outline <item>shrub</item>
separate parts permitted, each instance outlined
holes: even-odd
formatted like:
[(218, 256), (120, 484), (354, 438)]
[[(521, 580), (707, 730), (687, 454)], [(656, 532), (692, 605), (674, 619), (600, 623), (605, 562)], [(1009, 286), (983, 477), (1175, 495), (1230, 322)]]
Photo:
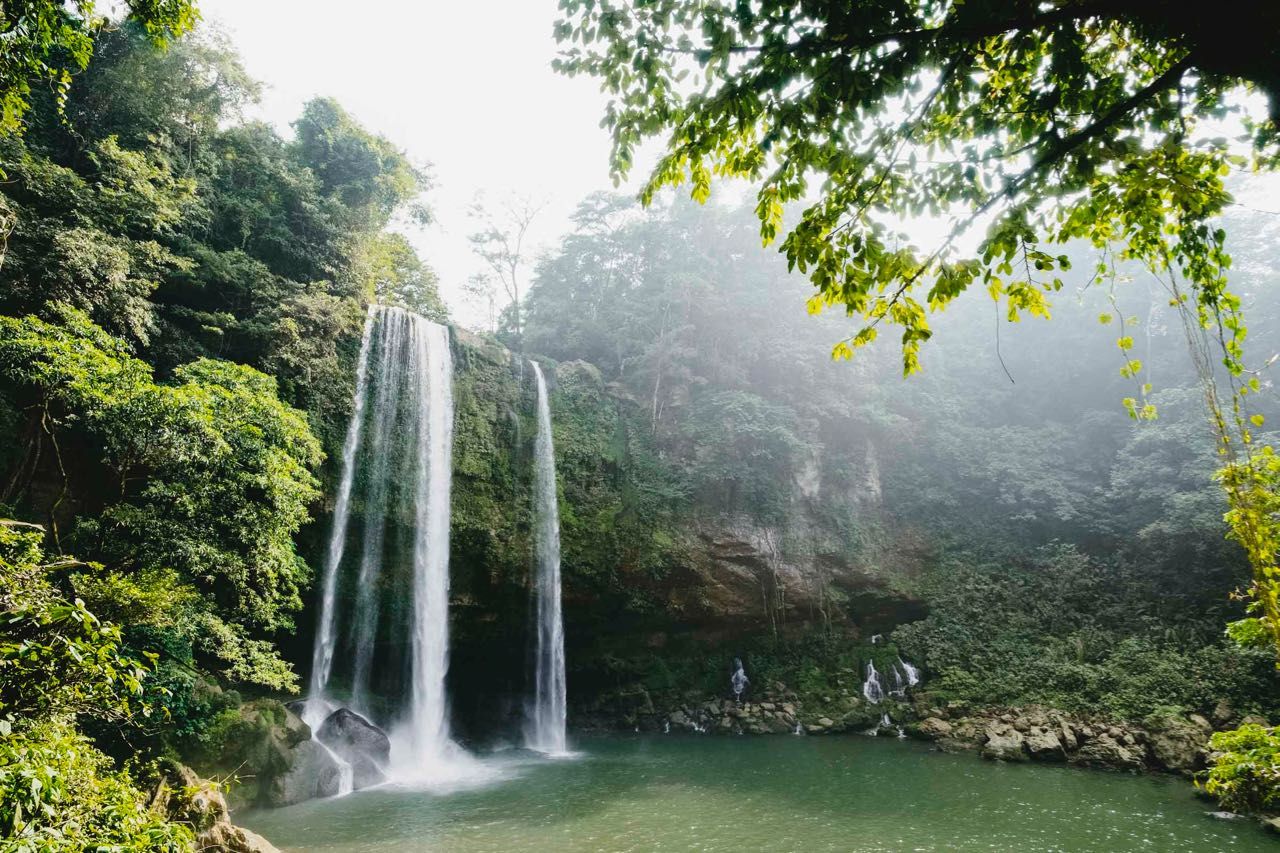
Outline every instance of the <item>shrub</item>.
[(1236, 812), (1253, 813), (1273, 811), (1280, 807), (1280, 728), (1270, 728), (1255, 724), (1246, 724), (1235, 730), (1214, 733), (1209, 741), (1213, 756), (1204, 789), (1219, 800), (1224, 807)]

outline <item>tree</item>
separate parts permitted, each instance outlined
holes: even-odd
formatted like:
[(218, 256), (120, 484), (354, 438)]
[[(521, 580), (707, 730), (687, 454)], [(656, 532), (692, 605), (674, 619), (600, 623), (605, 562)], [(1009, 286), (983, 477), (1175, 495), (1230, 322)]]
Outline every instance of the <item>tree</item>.
[[(520, 341), (522, 336), (521, 293), (526, 247), (525, 242), (529, 228), (543, 206), (527, 198), (512, 198), (504, 202), (498, 212), (492, 212), (478, 201), (471, 207), (470, 215), (479, 223), (480, 229), (469, 236), (473, 251), (489, 268), (507, 295), (516, 341)], [(477, 276), (470, 285), (472, 292), (479, 294), (492, 289), (492, 282)]]
[[(1138, 260), (1159, 280), (1180, 310), (1218, 437), (1233, 536), (1245, 547), (1254, 569), (1253, 601), (1280, 655), (1280, 460), (1252, 434), (1262, 421), (1244, 399), (1259, 388), (1245, 365), (1240, 299), (1228, 289), (1226, 232), (1213, 221), (1232, 200), (1222, 181), (1233, 167), (1275, 168), (1280, 162), (1280, 9), (1265, 0), (1241, 0), (1209, 17), (1199, 9), (1136, 0), (1039, 2), (1008, 0), (943, 3), (932, 0), (869, 0), (828, 7), (778, 0), (756, 3), (672, 1), (608, 3), (565, 0), (555, 35), (567, 45), (557, 64), (564, 73), (597, 75), (612, 98), (603, 123), (613, 131), (613, 173), (626, 176), (639, 142), (667, 133), (667, 149), (640, 193), (646, 202), (661, 188), (690, 182), (694, 199), (706, 200), (714, 177), (738, 177), (756, 184), (760, 236), (766, 246), (779, 237), (789, 265), (808, 275), (816, 288), (809, 311), (838, 306), (861, 325), (832, 350), (839, 359), (874, 341), (882, 326), (899, 328), (905, 374), (920, 370), (920, 346), (933, 334), (928, 320), (977, 283), (1005, 307), (1007, 319), (1050, 315), (1048, 295), (1060, 290), (1068, 258), (1049, 247), (1086, 240), (1099, 250), (1096, 276), (1115, 281), (1115, 260)], [(1155, 417), (1130, 334), (1116, 338), (1137, 392), (1124, 403), (1134, 418)], [(921, 250), (897, 230), (901, 222), (925, 214), (951, 218), (949, 234)], [(1248, 133), (1245, 154), (1208, 135), (1205, 124), (1227, 118), (1236, 119)], [(960, 237), (982, 223), (988, 228), (976, 252), (960, 251)], [(1264, 94), (1271, 109), (1260, 115), (1238, 97), (1242, 88)], [(788, 231), (783, 216), (789, 202), (803, 207)]]
[[(274, 379), (244, 366), (204, 358), (178, 368), (168, 384), (153, 383), (149, 366), (130, 355), (126, 343), (93, 325), (84, 314), (62, 305), (60, 323), (0, 316), (0, 379), (29, 414), (28, 441), (13, 484), (20, 492), (36, 473), (41, 452), (51, 455), (62, 477), (61, 495), (48, 511), (54, 548), (64, 548), (59, 526), (69, 520), (64, 497), (74, 506), (90, 502), (100, 507), (100, 517), (71, 517), (77, 550), (112, 571), (143, 582), (174, 605), (192, 611), (176, 628), (181, 638), (231, 681), (257, 683), (276, 689), (293, 687), (295, 676), (264, 635), (290, 629), (311, 571), (296, 552), (293, 537), (309, 517), (309, 505), (320, 495), (311, 471), (320, 464), (320, 448), (302, 414), (278, 401)], [(61, 449), (70, 445), (91, 448), (100, 466), (71, 470)], [(112, 578), (90, 578), (100, 591)]]
[[(74, 73), (85, 70), (94, 54), (94, 36), (108, 25), (108, 21), (95, 13), (93, 0), (76, 0), (66, 3), (55, 0), (20, 0), (4, 4), (0, 12), (0, 107), (0, 136), (21, 134), (23, 120), (29, 108), (33, 83), (47, 84), (53, 91), (59, 112), (65, 104)], [(161, 47), (190, 30), (199, 17), (191, 0), (127, 0), (128, 17), (142, 28), (151, 42)]]

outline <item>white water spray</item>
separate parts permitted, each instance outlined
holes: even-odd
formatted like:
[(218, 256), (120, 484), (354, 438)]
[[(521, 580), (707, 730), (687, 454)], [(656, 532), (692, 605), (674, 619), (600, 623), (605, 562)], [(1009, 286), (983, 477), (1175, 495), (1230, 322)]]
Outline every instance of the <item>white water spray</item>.
[(540, 366), (532, 362), (537, 389), (537, 414), (538, 428), (535, 445), (534, 492), (537, 571), (536, 584), (537, 650), (532, 728), (526, 735), (526, 746), (545, 753), (563, 753), (566, 749), (566, 690), (564, 636), (561, 604), (560, 539), (557, 490), (551, 419), (546, 383)]
[(864, 697), (867, 701), (873, 704), (878, 704), (884, 697), (884, 691), (879, 679), (879, 675), (874, 666), (874, 662), (868, 661), (866, 668), (866, 674), (862, 689)]
[[(371, 335), (376, 306), (370, 306), (365, 322), (357, 364), (353, 411), (344, 442), (342, 469), (331, 534), (323, 571), (322, 590), (311, 677), (310, 696), (315, 700), (321, 700), (325, 695), (331, 674), (337, 628), (335, 603), (338, 568), (342, 560), (350, 514), (350, 500), (354, 480), (356, 455), (360, 444), (368, 382), (368, 366)], [(317, 712), (308, 713), (306, 722), (314, 729), (324, 718), (314, 719)], [(322, 701), (307, 703), (307, 711), (324, 707)]]
[(415, 493), (416, 525), (413, 556), (414, 580), (411, 625), (411, 682), (408, 719), (408, 735), (411, 761), (423, 771), (438, 765), (458, 749), (449, 741), (445, 685), (448, 663), (449, 540), (453, 421), (452, 360), (447, 329), (413, 314), (415, 329), (410, 348), (410, 375), (414, 378), (420, 411), (417, 421), (417, 472)]

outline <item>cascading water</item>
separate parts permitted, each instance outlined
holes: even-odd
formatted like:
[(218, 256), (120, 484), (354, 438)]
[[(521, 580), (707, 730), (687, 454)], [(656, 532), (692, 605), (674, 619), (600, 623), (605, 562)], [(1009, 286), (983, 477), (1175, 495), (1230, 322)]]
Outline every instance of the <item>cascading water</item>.
[[(401, 770), (396, 776), (430, 780), (441, 776), (441, 765), (461, 751), (449, 740), (445, 686), (448, 658), (448, 567), (453, 416), (451, 355), (448, 329), (404, 309), (372, 305), (366, 320), (357, 369), (353, 416), (346, 435), (332, 531), (324, 568), (310, 695), (302, 713), (315, 731), (334, 707), (335, 659), (343, 648), (342, 675), (349, 675), (351, 705), (375, 722), (394, 725), (392, 763)], [(342, 571), (354, 502), (359, 508), (359, 564), (355, 572)], [(411, 541), (411, 559), (404, 560), (387, 551)], [(348, 599), (354, 603), (348, 622), (339, 611)], [(407, 673), (407, 683), (395, 681), (401, 672)]]
[(899, 657), (898, 662), (905, 674), (907, 681), (907, 687), (913, 687), (920, 682), (919, 670), (915, 666)]
[(420, 414), (417, 427), (416, 527), (414, 541), (414, 604), (411, 622), (412, 658), (408, 732), (412, 758), (419, 769), (435, 765), (456, 749), (449, 740), (445, 688), (448, 659), (449, 540), (453, 423), (452, 359), (447, 328), (413, 315), (418, 330), (410, 350)]
[(534, 361), (533, 366), (537, 389), (537, 416), (538, 428), (535, 445), (534, 490), (537, 573), (536, 578), (536, 604), (537, 640), (534, 703), (531, 728), (526, 737), (527, 747), (546, 753), (563, 753), (566, 749), (566, 683), (563, 621), (561, 608), (560, 535), (554, 450), (549, 403), (545, 379), (540, 366)]
[(311, 701), (306, 704), (306, 721), (314, 730), (322, 721), (326, 704), (323, 700), (329, 685), (336, 642), (336, 594), (338, 570), (344, 552), (350, 515), (350, 500), (355, 477), (356, 455), (360, 445), (368, 380), (368, 366), (371, 335), (376, 307), (371, 305), (366, 316), (357, 366), (353, 412), (344, 441), (342, 468), (331, 533), (323, 570), (322, 590), (312, 668), (310, 690)]
[(866, 668), (866, 674), (862, 689), (863, 694), (866, 700), (873, 704), (877, 704), (881, 702), (884, 697), (884, 691), (880, 681), (879, 674), (876, 670), (873, 661), (868, 661)]

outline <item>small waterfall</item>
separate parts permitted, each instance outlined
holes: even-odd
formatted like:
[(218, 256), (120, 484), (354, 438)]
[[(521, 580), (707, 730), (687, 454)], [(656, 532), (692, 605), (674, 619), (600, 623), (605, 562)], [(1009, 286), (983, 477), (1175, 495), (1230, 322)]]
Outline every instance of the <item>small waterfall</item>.
[(354, 788), (354, 772), (351, 765), (322, 741), (316, 738), (313, 742), (334, 761), (339, 771), (339, 781), (338, 790), (333, 796), (344, 796), (353, 792)]
[(532, 729), (526, 737), (529, 748), (548, 753), (563, 753), (566, 749), (566, 686), (563, 620), (561, 605), (560, 538), (557, 489), (551, 418), (545, 378), (539, 363), (532, 362), (537, 388), (537, 433), (535, 445), (534, 490), (537, 571), (536, 586), (537, 651)]
[(866, 700), (873, 704), (878, 704), (884, 699), (884, 690), (880, 681), (879, 674), (876, 670), (873, 661), (868, 661), (866, 668), (866, 674), (862, 689), (863, 694)]
[[(368, 365), (371, 335), (375, 314), (375, 306), (370, 306), (365, 320), (357, 364), (353, 411), (344, 441), (342, 467), (331, 533), (323, 570), (322, 589), (311, 677), (310, 696), (319, 701), (325, 694), (331, 674), (337, 631), (335, 602), (338, 570), (344, 552), (350, 513), (350, 499), (355, 477), (355, 460), (360, 445), (368, 383)], [(315, 713), (309, 713), (306, 722), (315, 729), (324, 718), (314, 719)], [(307, 704), (307, 710), (322, 707), (320, 701)]]
[(898, 662), (903, 670), (907, 680), (907, 686), (912, 687), (918, 684), (920, 680), (919, 671), (915, 666), (899, 657)]

